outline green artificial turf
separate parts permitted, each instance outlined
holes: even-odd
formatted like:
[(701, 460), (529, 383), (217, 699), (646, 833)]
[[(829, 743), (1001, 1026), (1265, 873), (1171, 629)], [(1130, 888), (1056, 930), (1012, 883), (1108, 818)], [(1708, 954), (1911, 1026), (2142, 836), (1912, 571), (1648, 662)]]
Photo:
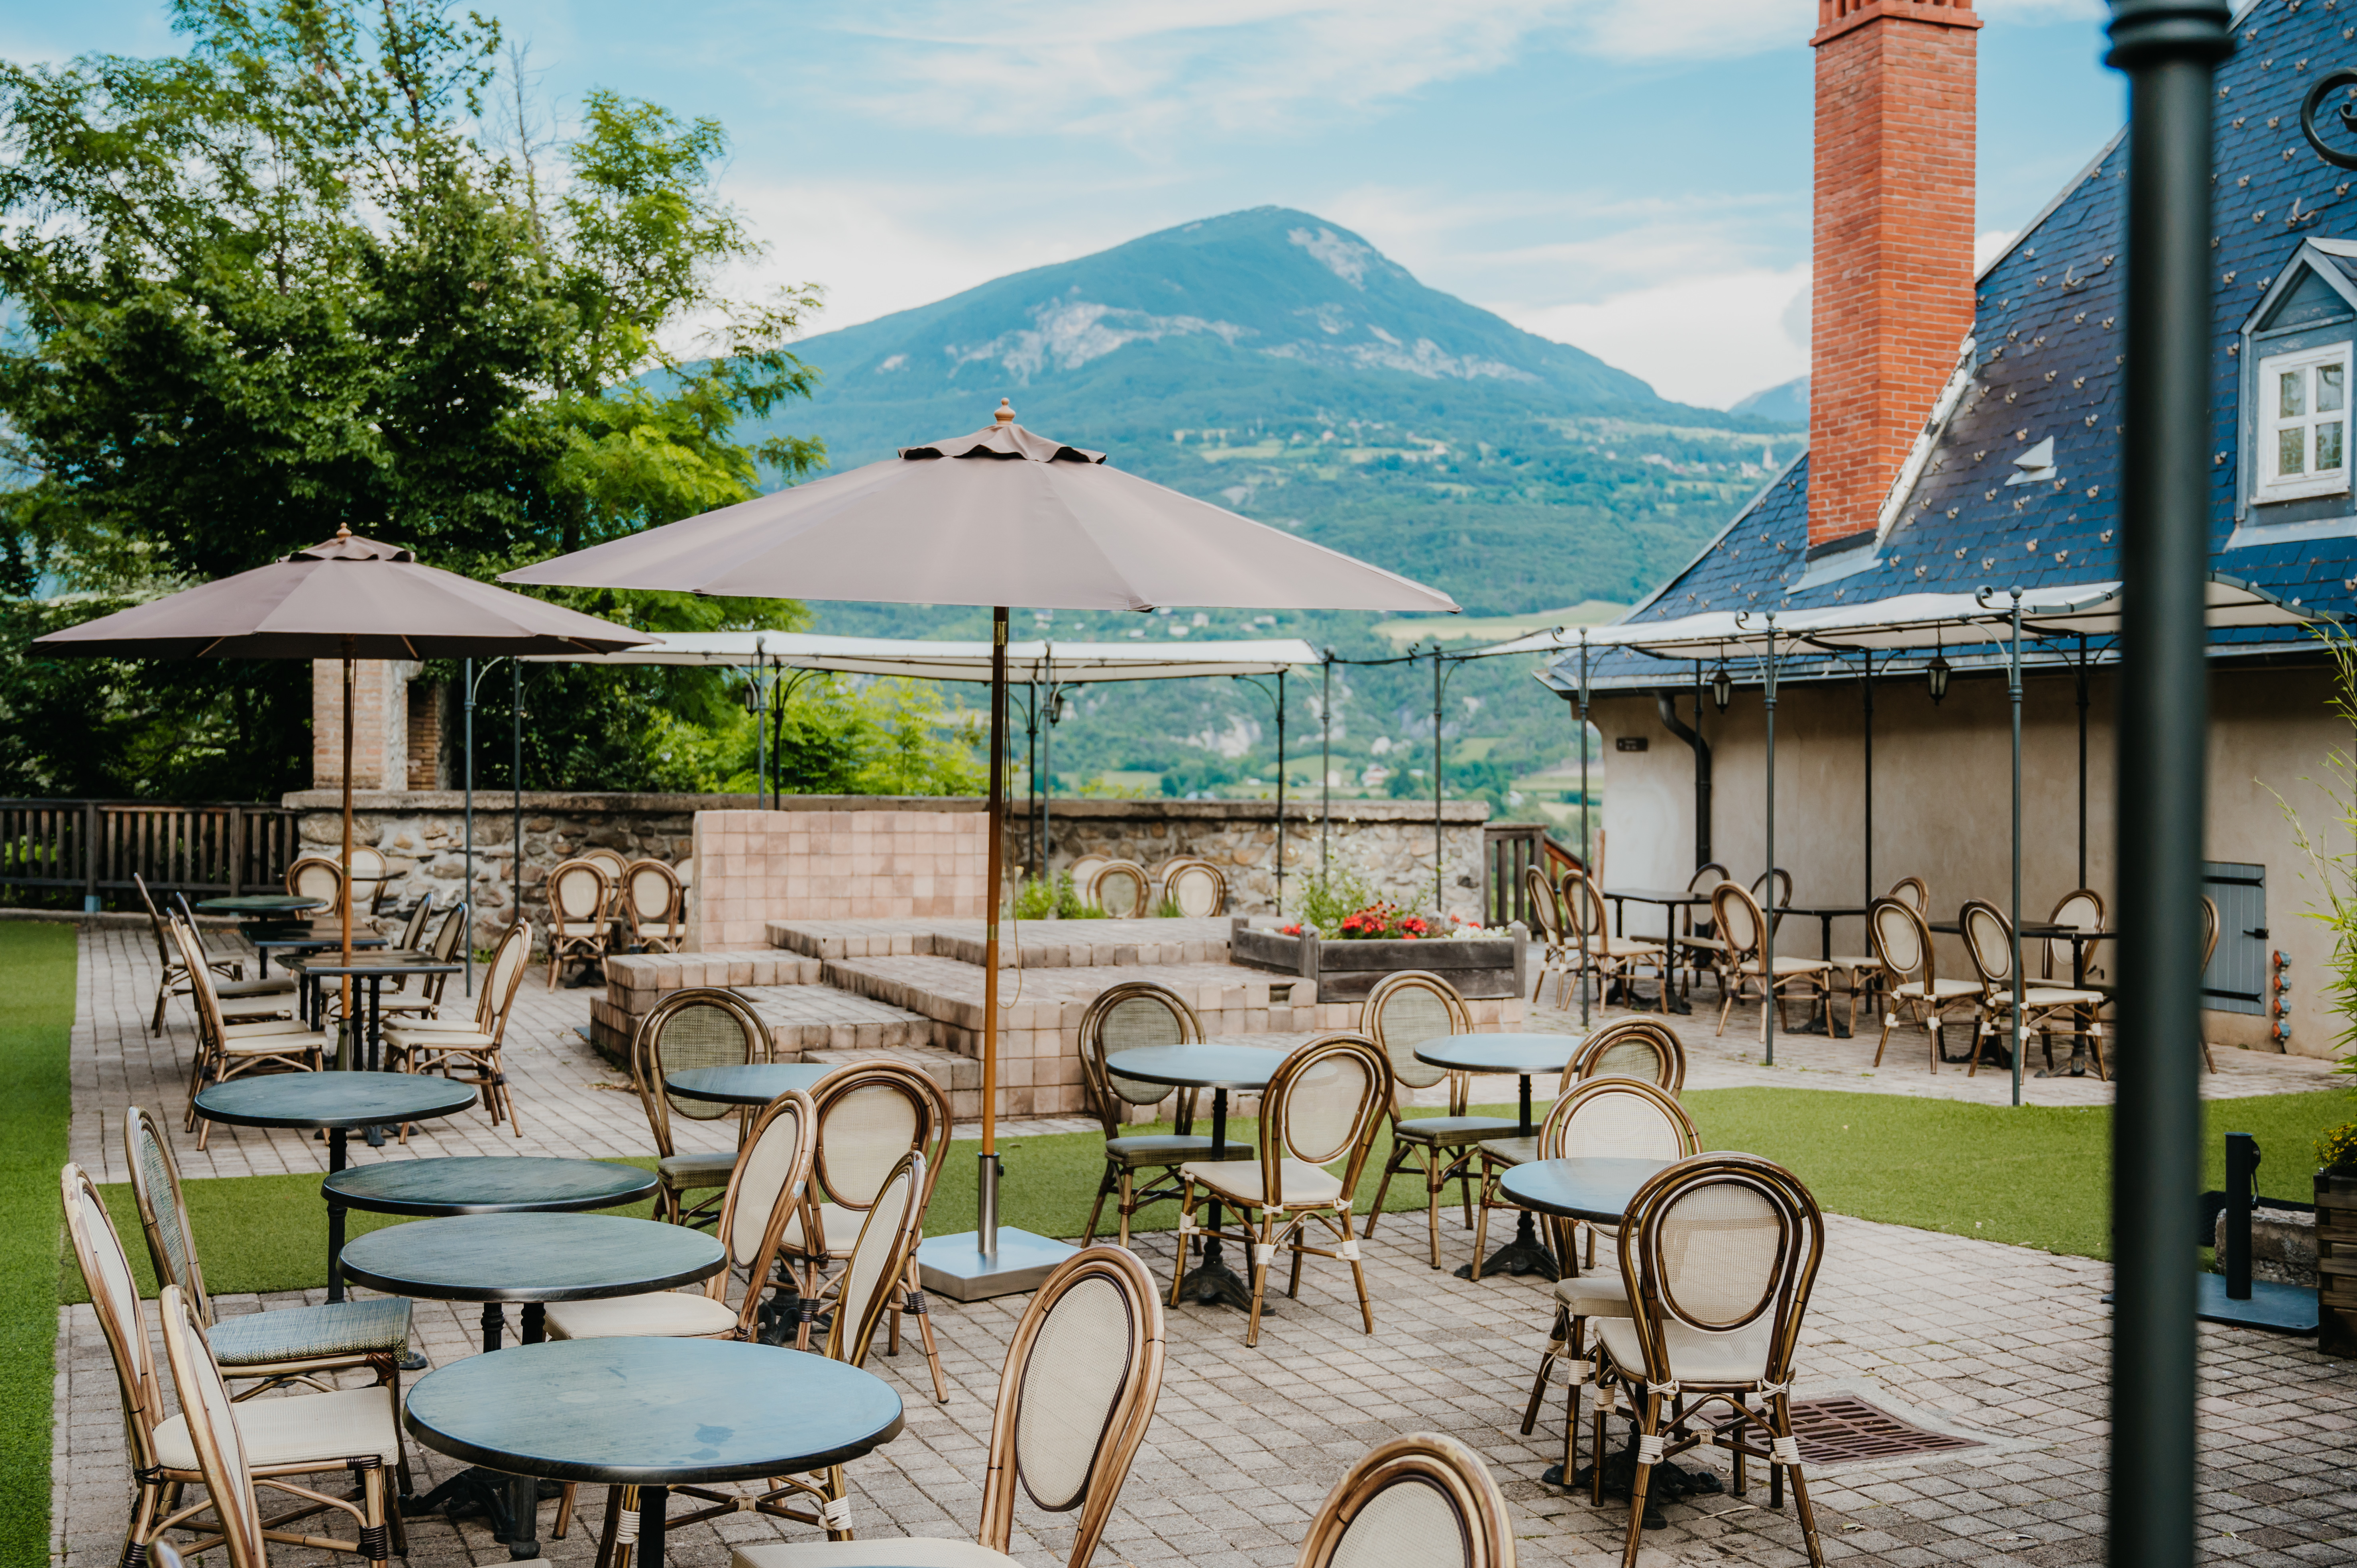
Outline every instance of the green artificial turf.
[(68, 1047), (75, 1004), (77, 928), (61, 922), (0, 922), (0, 1563), (32, 1563), (47, 1559), (57, 1299), (50, 1286), (61, 1249), (59, 1172), (66, 1158), (70, 1093)]

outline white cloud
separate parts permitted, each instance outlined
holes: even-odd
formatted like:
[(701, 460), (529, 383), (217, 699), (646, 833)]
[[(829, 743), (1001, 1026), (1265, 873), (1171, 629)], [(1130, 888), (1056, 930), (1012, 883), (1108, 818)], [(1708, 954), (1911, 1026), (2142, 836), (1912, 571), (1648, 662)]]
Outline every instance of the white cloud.
[(2004, 254), (2018, 236), (2018, 230), (1990, 230), (1975, 234), (1973, 250), (1973, 265), (1976, 274)]
[(1576, 346), (1647, 381), (1665, 398), (1722, 408), (1750, 393), (1808, 372), (1809, 352), (1788, 330), (1783, 319), (1795, 294), (1806, 295), (1810, 269), (1800, 266), (1691, 275), (1620, 294), (1598, 303), (1526, 307), (1501, 304), (1490, 306), (1529, 331)]

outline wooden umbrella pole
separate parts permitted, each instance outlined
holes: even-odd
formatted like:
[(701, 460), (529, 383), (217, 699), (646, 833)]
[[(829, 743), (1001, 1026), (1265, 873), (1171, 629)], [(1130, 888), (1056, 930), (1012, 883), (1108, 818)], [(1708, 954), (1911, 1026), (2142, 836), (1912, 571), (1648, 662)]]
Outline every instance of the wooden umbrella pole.
[(985, 958), (981, 1154), (978, 1173), (977, 1251), (988, 1257), (997, 1252), (999, 1167), (995, 1144), (995, 1101), (997, 1075), (1000, 884), (1003, 872), (1004, 764), (1007, 694), (1006, 657), (1009, 613), (1005, 606), (994, 608), (992, 662), (985, 888)]
[[(345, 972), (341, 978), (341, 1027), (348, 1042), (352, 1014), (351, 934), (353, 822), (352, 795), (354, 683), (355, 664), (350, 653), (352, 639), (348, 634), (344, 639), (344, 656), (341, 660), (343, 716), (341, 788), (342, 793), (341, 962)], [(365, 1060), (355, 1065), (365, 1068)]]

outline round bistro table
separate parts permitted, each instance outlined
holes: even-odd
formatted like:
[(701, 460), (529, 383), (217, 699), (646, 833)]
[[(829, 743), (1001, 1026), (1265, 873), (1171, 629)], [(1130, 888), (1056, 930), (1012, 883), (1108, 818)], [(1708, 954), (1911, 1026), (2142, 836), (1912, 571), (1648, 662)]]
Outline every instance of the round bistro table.
[(750, 1106), (765, 1105), (788, 1090), (809, 1090), (835, 1068), (817, 1063), (760, 1063), (678, 1069), (665, 1074), (665, 1090), (680, 1098), (706, 1102)]
[(899, 1434), (904, 1412), (899, 1396), (877, 1375), (814, 1354), (735, 1341), (617, 1337), (526, 1346), (459, 1361), (415, 1382), (405, 1401), (404, 1424), (420, 1444), (478, 1466), (552, 1481), (619, 1485), (641, 1515), (637, 1564), (662, 1568), (669, 1487), (807, 1473), (860, 1458)]
[[(1491, 1033), (1444, 1036), (1419, 1044), (1413, 1053), (1419, 1061), (1456, 1071), (1517, 1074), (1519, 1080), (1519, 1138), (1534, 1137), (1532, 1081), (1534, 1073), (1561, 1073), (1584, 1042), (1585, 1036), (1518, 1033)], [(1509, 1273), (1519, 1275), (1538, 1274), (1551, 1282), (1559, 1276), (1556, 1263), (1548, 1249), (1537, 1240), (1530, 1211), (1526, 1208), (1518, 1214), (1515, 1236), (1480, 1264), (1480, 1273)], [(1472, 1264), (1455, 1270), (1458, 1278), (1478, 1278)]]
[[(475, 1106), (477, 1094), (470, 1086), (443, 1078), (400, 1073), (326, 1071), (286, 1073), (236, 1079), (207, 1087), (194, 1098), (197, 1116), (223, 1124), (323, 1130), (328, 1133), (329, 1182), (346, 1169), (347, 1136), (351, 1131), (438, 1118)], [(340, 1302), (345, 1294), (340, 1259), (343, 1251), (344, 1208), (332, 1200), (328, 1205), (328, 1301)]]
[[(527, 1348), (544, 1343), (545, 1302), (639, 1295), (705, 1280), (726, 1266), (726, 1253), (717, 1239), (690, 1228), (632, 1219), (562, 1212), (480, 1214), (425, 1219), (377, 1230), (356, 1240), (345, 1252), (345, 1273), (352, 1281), (392, 1294), (482, 1303), (483, 1351), (499, 1351), (504, 1329), (503, 1302), (523, 1302), (521, 1339)], [(464, 1471), (424, 1497), (403, 1503), (406, 1514), (433, 1513), (458, 1497), (492, 1502), (493, 1529), (515, 1558), (537, 1557), (537, 1472), (520, 1472), (494, 1464), (504, 1474), (492, 1478)]]
[[(1104, 1063), (1110, 1072), (1146, 1082), (1180, 1088), (1208, 1088), (1214, 1090), (1211, 1150), (1224, 1150), (1229, 1091), (1261, 1091), (1287, 1057), (1284, 1052), (1254, 1047), (1200, 1043), (1185, 1045), (1139, 1047), (1108, 1054)], [(1185, 1276), (1179, 1286), (1178, 1299), (1206, 1305), (1225, 1305), (1249, 1312), (1253, 1299), (1246, 1282), (1224, 1263), (1222, 1243), (1215, 1234), (1206, 1240), (1201, 1262)], [(1208, 1225), (1215, 1232), (1222, 1220), (1222, 1206), (1214, 1196), (1207, 1212)]]
[(322, 1195), (331, 1205), (415, 1218), (524, 1212), (570, 1212), (619, 1207), (651, 1197), (659, 1185), (653, 1172), (611, 1162), (552, 1157), (500, 1155), (444, 1157), (375, 1163), (333, 1174), (322, 1182)]
[(196, 903), (191, 907), (199, 913), (235, 916), (245, 920), (276, 919), (324, 908), (327, 902), (320, 898), (282, 894), (270, 895), (245, 895), (209, 898)]

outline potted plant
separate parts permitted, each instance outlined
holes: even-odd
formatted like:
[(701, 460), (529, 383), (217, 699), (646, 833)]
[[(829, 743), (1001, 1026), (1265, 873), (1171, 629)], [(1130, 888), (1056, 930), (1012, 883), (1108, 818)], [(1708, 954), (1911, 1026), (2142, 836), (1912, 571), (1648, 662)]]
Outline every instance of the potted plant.
[(1437, 972), (1469, 1000), (1522, 995), (1524, 945), (1518, 929), (1491, 931), (1459, 918), (1414, 912), (1377, 897), (1357, 871), (1339, 867), (1329, 875), (1310, 877), (1298, 920), (1279, 929), (1255, 929), (1239, 919), (1231, 938), (1231, 961), (1247, 967), (1302, 976), (1317, 983), (1319, 1002), (1361, 1001), (1384, 975), (1408, 969)]

